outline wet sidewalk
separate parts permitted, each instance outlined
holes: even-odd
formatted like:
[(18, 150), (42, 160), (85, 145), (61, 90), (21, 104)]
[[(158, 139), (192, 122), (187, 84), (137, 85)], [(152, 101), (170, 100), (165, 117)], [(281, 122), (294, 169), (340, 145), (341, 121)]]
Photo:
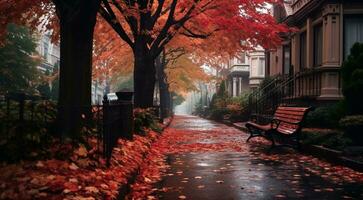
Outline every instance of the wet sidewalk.
[(170, 166), (160, 182), (154, 186), (159, 189), (155, 195), (160, 199), (214, 199), (218, 200), (229, 199), (363, 199), (363, 182), (361, 174), (347, 168), (332, 165), (312, 157), (301, 154), (293, 150), (287, 149), (268, 151), (269, 143), (257, 138), (250, 143), (244, 143), (248, 135), (234, 128), (196, 117), (188, 116), (177, 116), (172, 124), (171, 128), (182, 133), (188, 134), (185, 139), (176, 144), (174, 148), (190, 148), (177, 153), (172, 153), (167, 156), (167, 161)]

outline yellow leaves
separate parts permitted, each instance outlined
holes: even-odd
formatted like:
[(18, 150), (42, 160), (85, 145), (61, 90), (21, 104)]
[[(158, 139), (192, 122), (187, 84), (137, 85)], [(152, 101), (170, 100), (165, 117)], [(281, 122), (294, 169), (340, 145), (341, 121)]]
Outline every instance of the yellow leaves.
[(40, 168), (44, 167), (44, 165), (42, 161), (38, 161), (36, 164), (36, 167)]
[(46, 177), (49, 181), (54, 180), (56, 177), (54, 175), (50, 175)]
[(147, 183), (151, 183), (152, 181), (152, 180), (146, 177), (144, 177), (144, 181)]
[(79, 145), (81, 146), (77, 149), (76, 149), (74, 153), (79, 156), (82, 157), (86, 157), (88, 153), (88, 152), (84, 145)]
[(187, 92), (193, 90), (197, 90), (196, 86), (196, 82), (199, 81), (206, 81), (210, 78), (209, 77), (204, 71), (201, 66), (193, 62), (192, 58), (188, 55), (181, 55), (177, 60), (170, 62), (166, 69), (166, 72), (171, 91), (175, 91), (179, 93)]
[(72, 163), (69, 165), (69, 169), (74, 170), (78, 170), (79, 168), (76, 164)]
[(86, 187), (85, 186), (85, 190), (89, 193), (99, 193), (99, 191), (96, 187), (90, 186)]

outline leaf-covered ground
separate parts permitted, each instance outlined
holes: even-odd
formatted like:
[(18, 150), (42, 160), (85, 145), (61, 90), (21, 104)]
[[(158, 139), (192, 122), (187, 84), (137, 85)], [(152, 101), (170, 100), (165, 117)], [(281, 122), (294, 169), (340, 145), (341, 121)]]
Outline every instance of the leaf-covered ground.
[(132, 187), (132, 191), (127, 199), (290, 199), (363, 199), (363, 174), (346, 167), (331, 164), (313, 157), (302, 154), (290, 149), (279, 149), (268, 152), (269, 142), (259, 138), (255, 138), (250, 143), (246, 143), (247, 134), (232, 128), (195, 117), (185, 116), (177, 116), (171, 126), (164, 133), (152, 146), (151, 150), (141, 168), (140, 174)]
[(96, 138), (88, 138), (88, 149), (83, 144), (73, 150), (71, 143), (59, 145), (55, 143), (51, 150), (49, 148), (50, 153), (59, 152), (70, 152), (70, 156), (63, 156), (68, 159), (55, 159), (32, 161), (25, 161), (14, 164), (0, 164), (0, 199), (73, 199), (77, 200), (108, 199), (116, 199), (119, 195), (119, 189), (126, 184), (135, 174), (138, 171), (150, 149), (152, 143), (156, 141), (160, 134), (149, 130), (145, 136), (135, 135), (133, 141), (119, 139), (115, 149), (114, 147), (109, 169), (98, 150), (101, 144), (97, 144)]

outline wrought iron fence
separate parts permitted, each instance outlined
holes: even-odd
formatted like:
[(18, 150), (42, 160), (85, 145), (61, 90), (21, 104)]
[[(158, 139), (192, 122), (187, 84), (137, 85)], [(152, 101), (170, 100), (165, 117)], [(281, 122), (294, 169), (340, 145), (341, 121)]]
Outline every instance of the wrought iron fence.
[(274, 112), (279, 105), (288, 105), (292, 106), (296, 105), (302, 106), (310, 103), (315, 100), (321, 95), (322, 81), (322, 71), (318, 69), (309, 69), (297, 73), (293, 75), (289, 76), (279, 76), (273, 79), (269, 84), (262, 88), (258, 89), (252, 93), (249, 97), (249, 103), (247, 107), (250, 116), (261, 123), (269, 121), (273, 115)]
[(48, 128), (50, 122), (54, 120), (56, 112), (55, 106), (55, 102), (46, 99), (38, 96), (33, 96), (27, 95), (23, 93), (10, 93), (12, 94), (0, 95), (0, 121), (1, 119), (0, 128), (1, 138), (8, 138), (17, 133), (21, 132), (27, 126), (32, 126)]
[[(11, 93), (13, 94), (0, 95), (0, 140), (7, 140), (10, 138), (23, 137), (26, 133), (31, 139), (41, 132), (47, 137), (42, 137), (43, 140), (48, 140), (51, 132), (56, 129), (56, 120), (57, 110), (62, 108), (57, 107), (56, 102), (37, 96), (33, 96), (20, 93)], [(133, 106), (132, 101), (118, 100), (110, 100), (105, 97), (102, 105), (82, 106), (76, 109), (91, 111), (92, 114), (82, 115), (81, 120), (82, 134), (87, 140), (92, 136), (97, 136), (97, 148), (99, 153), (103, 155), (109, 165), (113, 149), (119, 138), (132, 139), (133, 127)], [(28, 129), (35, 129), (29, 132)], [(38, 141), (41, 142), (48, 142), (46, 141)]]

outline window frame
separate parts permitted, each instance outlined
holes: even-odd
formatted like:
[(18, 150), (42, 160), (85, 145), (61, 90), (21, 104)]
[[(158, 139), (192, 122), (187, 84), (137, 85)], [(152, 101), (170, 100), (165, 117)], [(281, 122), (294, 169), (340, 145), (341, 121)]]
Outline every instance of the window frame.
[[(346, 48), (346, 28), (347, 18), (356, 18), (363, 19), (363, 14), (359, 13), (355, 14), (344, 14), (343, 17), (343, 43), (342, 47), (343, 55), (343, 62), (346, 59), (349, 54), (347, 56), (345, 53), (347, 49)], [(347, 51), (350, 52), (350, 49)]]
[[(291, 60), (292, 62), (291, 57), (291, 43), (285, 45), (283, 45), (282, 54), (283, 54), (282, 59), (282, 73), (288, 75), (291, 73), (291, 64), (292, 66)], [(286, 61), (285, 54), (287, 48), (290, 50), (288, 51), (289, 57), (289, 65), (287, 71), (288, 69), (288, 73), (286, 73), (286, 69), (285, 67)]]
[[(323, 62), (323, 36), (324, 38), (323, 31), (323, 25), (321, 22), (313, 27), (313, 67), (318, 67), (322, 66)], [(317, 41), (317, 34), (321, 34), (321, 41)], [(318, 56), (317, 51), (321, 51), (320, 54), (320, 60), (317, 59), (319, 59)], [(321, 45), (321, 48), (319, 49), (317, 49), (317, 45)], [(320, 33), (317, 33), (317, 29), (318, 31), (320, 28)]]
[[(307, 67), (307, 32), (305, 31), (303, 32), (301, 32), (299, 36), (300, 43), (299, 44), (299, 60), (300, 70), (306, 69)], [(304, 54), (301, 53), (304, 52)], [(304, 37), (304, 42), (303, 40)]]

